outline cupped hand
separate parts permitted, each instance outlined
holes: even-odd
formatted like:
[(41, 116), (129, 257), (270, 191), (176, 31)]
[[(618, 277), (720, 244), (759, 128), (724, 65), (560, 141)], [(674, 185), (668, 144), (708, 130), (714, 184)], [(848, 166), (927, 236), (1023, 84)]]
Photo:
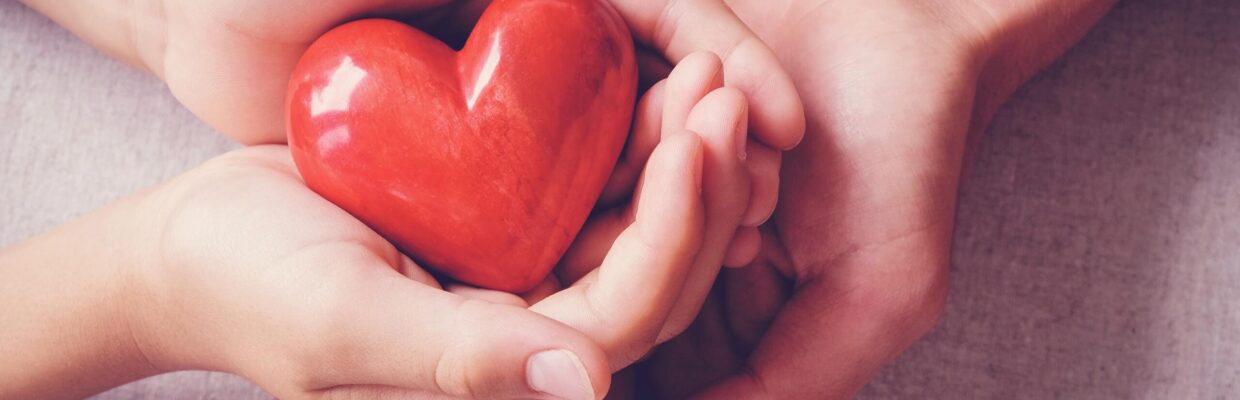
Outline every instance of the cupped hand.
[(648, 360), (634, 367), (641, 398), (683, 398), (693, 394), (705, 398), (847, 398), (861, 388), (878, 370), (933, 327), (944, 307), (956, 194), (966, 149), (967, 132), (980, 130), (1009, 93), (1083, 34), (1106, 9), (1108, 1), (1070, 3), (1047, 0), (1018, 5), (1006, 2), (832, 1), (826, 2), (734, 0), (728, 3), (778, 54), (798, 87), (807, 110), (808, 128), (805, 142), (789, 154), (783, 169), (778, 212), (763, 230), (762, 254), (748, 267), (723, 271), (699, 317), (685, 334), (659, 348)]
[[(470, 288), (451, 287), (454, 292), (520, 306), (549, 315), (597, 339), (608, 355), (613, 371), (629, 365), (648, 353), (652, 347), (682, 332), (690, 323), (713, 282), (723, 259), (739, 257), (753, 259), (757, 243), (738, 243), (732, 239), (736, 232), (754, 229), (740, 226), (742, 214), (749, 208), (751, 186), (745, 160), (738, 155), (746, 140), (746, 100), (739, 90), (723, 87), (719, 58), (709, 53), (695, 53), (683, 60), (667, 78), (649, 90), (640, 102), (635, 127), (624, 158), (612, 179), (634, 172), (643, 175), (632, 197), (604, 199), (558, 265), (553, 276), (531, 292), (519, 296)], [(653, 192), (662, 173), (640, 165), (650, 165), (664, 142), (685, 140), (685, 136), (701, 141), (700, 190), (703, 209), (698, 210), (702, 225), (690, 252), (672, 253), (657, 249), (668, 247), (668, 232), (660, 232), (654, 221), (683, 218), (676, 210), (655, 208), (648, 198), (670, 194)], [(587, 314), (571, 312), (585, 303), (595, 312)], [(619, 261), (633, 258), (644, 260), (640, 262)]]
[[(692, 318), (672, 317), (677, 303), (694, 301), (681, 289), (698, 279), (708, 285), (714, 277), (694, 278), (699, 259), (722, 259), (725, 246), (704, 246), (704, 238), (735, 232), (740, 213), (747, 207), (748, 178), (735, 147), (744, 139), (744, 98), (737, 92), (716, 87), (687, 93), (694, 113), (722, 118), (668, 126), (669, 132), (641, 132), (663, 137), (645, 161), (642, 177), (631, 200), (594, 217), (554, 278), (523, 297), (455, 285), (443, 290), (437, 280), (363, 224), (303, 186), (284, 146), (256, 146), (225, 155), (165, 185), (157, 199), (164, 228), (153, 263), (139, 273), (147, 302), (158, 306), (135, 317), (139, 343), (153, 365), (165, 370), (192, 368), (230, 371), (248, 377), (278, 396), (435, 395), (492, 398), (547, 396), (588, 399), (607, 392), (611, 372), (628, 365), (688, 325)], [(682, 69), (671, 82), (704, 81), (698, 76), (717, 76), (709, 55), (698, 71)], [(712, 221), (718, 212), (732, 217), (724, 225)], [(588, 238), (611, 237), (606, 243)]]
[[(300, 56), (315, 39), (337, 25), (362, 17), (401, 17), (442, 36), (457, 37), (466, 34), (491, 0), (353, 0), (328, 2), (293, 0), (257, 2), (236, 0), (207, 2), (179, 0), (154, 5), (136, 1), (137, 15), (130, 19), (140, 62), (166, 81), (172, 93), (192, 112), (220, 131), (244, 143), (285, 143), (284, 103), (288, 79)], [(717, 54), (720, 71), (714, 79), (742, 93), (747, 110), (745, 131), (755, 139), (737, 151), (751, 158), (746, 162), (754, 187), (741, 221), (745, 227), (754, 228), (768, 218), (777, 198), (780, 152), (800, 143), (805, 123), (800, 98), (774, 53), (720, 0), (608, 0), (629, 25), (640, 49), (643, 76), (661, 77), (672, 66), (701, 52)], [(641, 147), (635, 147), (625, 159), (630, 168), (622, 168), (613, 179), (605, 199), (613, 201), (630, 193), (653, 143)], [(756, 228), (739, 231), (737, 248), (756, 250)], [(673, 115), (686, 115), (694, 103), (669, 104)], [(666, 132), (684, 121), (656, 118)], [(649, 102), (656, 113), (661, 111), (662, 101), (657, 98)], [(692, 314), (696, 307), (685, 307), (681, 314)]]
[[(582, 332), (552, 318), (573, 322), (596, 315), (593, 306), (606, 305), (614, 312), (613, 298), (597, 304), (568, 291), (550, 295), (560, 299), (558, 308), (543, 312), (461, 296), (442, 290), (434, 278), (361, 223), (304, 187), (284, 146), (259, 146), (224, 155), (166, 185), (158, 196), (164, 228), (153, 263), (139, 274), (146, 292), (142, 303), (153, 306), (136, 317), (137, 340), (153, 365), (166, 370), (193, 368), (230, 371), (246, 376), (281, 398), (311, 395), (413, 394), (495, 398), (555, 395), (568, 398), (592, 398), (607, 391), (610, 371), (608, 349), (596, 343), (623, 347), (623, 337), (611, 341), (598, 339), (599, 330)], [(599, 273), (647, 268), (665, 270), (673, 276), (685, 257), (696, 252), (703, 219), (698, 185), (700, 143), (694, 135), (681, 135), (657, 149), (650, 162), (636, 222)], [(649, 274), (645, 276), (617, 276), (605, 282), (631, 281), (624, 288), (658, 287), (675, 278)], [(647, 324), (646, 314), (597, 314), (616, 326)]]
[[(152, 364), (163, 370), (204, 369), (227, 371), (245, 376), (279, 397), (338, 396), (380, 393), (512, 398), (555, 394), (570, 398), (589, 398), (608, 389), (607, 356), (590, 338), (558, 322), (525, 309), (472, 300), (443, 291), (434, 278), (365, 225), (303, 186), (285, 146), (259, 146), (236, 151), (215, 159), (161, 187), (156, 198), (163, 227), (153, 262), (135, 275), (144, 283), (143, 311), (134, 315), (136, 340)], [(689, 145), (669, 146), (679, 153), (660, 161), (672, 176), (689, 180)], [(676, 193), (693, 192), (676, 186)]]
[[(166, 81), (173, 94), (195, 114), (220, 131), (247, 144), (285, 142), (283, 108), (286, 85), (299, 58), (311, 42), (331, 28), (361, 17), (401, 17), (433, 30), (458, 33), (471, 26), (490, 0), (352, 0), (331, 2), (292, 0), (255, 2), (234, 0), (206, 2), (180, 0), (135, 2), (129, 20), (138, 62)], [(788, 149), (800, 141), (804, 125), (800, 102), (791, 83), (772, 52), (719, 0), (686, 1), (610, 0), (631, 28), (640, 43), (658, 52), (674, 63), (696, 51), (709, 51), (722, 56), (729, 86), (740, 89), (749, 99), (754, 130), (764, 143), (778, 149)]]
[[(328, 2), (292, 0), (258, 2), (229, 0), (208, 2), (179, 0), (152, 5), (147, 2), (135, 2), (131, 29), (140, 62), (165, 80), (173, 94), (192, 112), (220, 131), (247, 144), (285, 142), (284, 103), (288, 79), (301, 54), (319, 36), (336, 25), (362, 17), (400, 17), (432, 32), (451, 37), (465, 35), (490, 0), (353, 0)], [(801, 102), (792, 83), (773, 52), (720, 0), (608, 0), (628, 24), (641, 49), (643, 76), (661, 76), (672, 66), (703, 52), (717, 54), (719, 72), (712, 78), (739, 92), (747, 108), (743, 130), (754, 138), (736, 151), (749, 159), (744, 163), (754, 186), (740, 221), (745, 228), (736, 232), (735, 254), (727, 260), (738, 263), (756, 251), (758, 235), (755, 227), (769, 218), (778, 195), (780, 151), (794, 147), (802, 139), (805, 123)], [(604, 198), (612, 203), (632, 192), (643, 163), (653, 147), (653, 142), (634, 147), (624, 159), (628, 167), (619, 169)], [(670, 115), (686, 116), (695, 103), (681, 99), (679, 103), (669, 103)], [(655, 117), (648, 121), (661, 121), (662, 131), (672, 131), (685, 121)], [(648, 102), (654, 112), (662, 112), (661, 94)], [(676, 314), (693, 315), (697, 305), (686, 304)], [(704, 285), (691, 291), (700, 299), (709, 286)], [(716, 239), (728, 243), (730, 237)]]

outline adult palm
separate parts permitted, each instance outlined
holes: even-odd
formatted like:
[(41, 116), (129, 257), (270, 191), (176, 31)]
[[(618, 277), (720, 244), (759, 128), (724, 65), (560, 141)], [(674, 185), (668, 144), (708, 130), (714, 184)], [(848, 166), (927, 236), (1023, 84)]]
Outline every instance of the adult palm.
[(777, 53), (796, 84), (807, 110), (806, 140), (784, 159), (779, 205), (773, 220), (764, 227), (762, 255), (751, 266), (722, 272), (700, 316), (685, 334), (666, 344), (633, 370), (641, 397), (681, 398), (695, 393), (707, 398), (844, 398), (857, 392), (877, 371), (932, 328), (944, 309), (956, 197), (969, 132), (981, 130), (1004, 99), (1022, 82), (1079, 38), (1108, 9), (1109, 1), (1073, 2), (1042, 0), (1016, 5), (998, 1), (925, 2), (912, 0), (857, 1), (733, 0), (728, 3)]

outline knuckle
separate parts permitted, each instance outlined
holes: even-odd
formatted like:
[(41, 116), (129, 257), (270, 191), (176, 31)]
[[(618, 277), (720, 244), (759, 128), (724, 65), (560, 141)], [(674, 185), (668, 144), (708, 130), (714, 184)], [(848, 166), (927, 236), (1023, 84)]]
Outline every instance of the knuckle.
[(679, 6), (681, 2), (676, 0), (669, 0), (656, 17), (650, 33), (653, 42), (657, 48), (667, 48), (675, 37), (676, 33), (677, 21), (682, 13)]
[(504, 325), (505, 314), (499, 311), (504, 307), (483, 300), (467, 298), (458, 302), (450, 314), (454, 316), (453, 327), (457, 334), (456, 339), (443, 349), (435, 365), (434, 378), (439, 391), (448, 395), (466, 398), (486, 397), (486, 390), (478, 384), (484, 381), (484, 377), (474, 376), (485, 369), (483, 363), (487, 363), (485, 355), (490, 353), (493, 342), (485, 337), (491, 328)]
[(733, 110), (745, 110), (748, 106), (747, 98), (741, 90), (737, 88), (728, 86), (724, 86), (711, 91), (703, 101), (718, 102), (720, 106)]
[(612, 366), (627, 366), (633, 364), (653, 349), (660, 334), (661, 324), (652, 324), (642, 316), (654, 315), (658, 313), (653, 307), (659, 307), (647, 301), (635, 301), (628, 303), (622, 308), (616, 308), (614, 302), (596, 297), (599, 291), (585, 290), (580, 304), (582, 310), (569, 325), (581, 330), (604, 352)]

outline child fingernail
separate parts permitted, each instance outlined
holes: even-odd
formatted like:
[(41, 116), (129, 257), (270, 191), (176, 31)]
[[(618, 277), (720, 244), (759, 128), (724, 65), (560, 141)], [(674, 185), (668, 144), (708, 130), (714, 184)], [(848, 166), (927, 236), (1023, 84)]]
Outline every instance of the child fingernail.
[(797, 141), (792, 144), (783, 148), (779, 150), (783, 151), (789, 151), (797, 147), (803, 142), (805, 138), (804, 134), (800, 135), (802, 136), (798, 136)]
[(566, 350), (558, 349), (539, 352), (530, 357), (527, 366), (527, 378), (529, 386), (536, 391), (560, 399), (583, 400), (593, 400), (595, 396), (585, 367), (576, 355)]

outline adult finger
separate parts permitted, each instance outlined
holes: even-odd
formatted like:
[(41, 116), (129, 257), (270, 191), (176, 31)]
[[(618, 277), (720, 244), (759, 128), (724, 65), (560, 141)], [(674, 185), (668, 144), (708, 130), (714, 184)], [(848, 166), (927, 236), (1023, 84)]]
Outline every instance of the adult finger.
[(751, 127), (755, 135), (771, 147), (778, 149), (788, 149), (799, 143), (805, 131), (805, 117), (801, 101), (792, 81), (773, 52), (720, 0), (610, 0), (628, 23), (638, 40), (662, 51), (667, 58), (675, 64), (696, 51), (708, 51), (721, 56), (727, 85), (741, 90), (749, 101)]
[(749, 204), (741, 220), (741, 226), (756, 227), (766, 222), (774, 212), (778, 199), (782, 153), (763, 144), (750, 141), (747, 148), (748, 156), (746, 162), (750, 177), (751, 189)]
[(757, 257), (761, 248), (761, 237), (757, 227), (739, 227), (728, 246), (722, 264), (727, 267), (739, 268), (747, 266)]

